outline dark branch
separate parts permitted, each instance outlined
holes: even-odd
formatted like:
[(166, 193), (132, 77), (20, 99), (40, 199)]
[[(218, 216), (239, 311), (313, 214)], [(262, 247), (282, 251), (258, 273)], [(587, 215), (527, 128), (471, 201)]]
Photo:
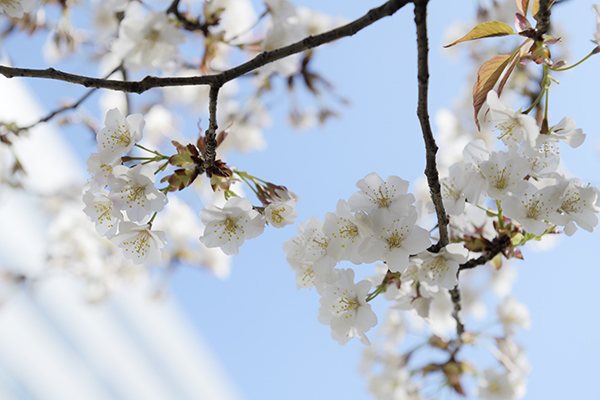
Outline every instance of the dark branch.
[(461, 294), (457, 284), (454, 289), (450, 290), (451, 297), (454, 307), (452, 314), (453, 318), (456, 320), (457, 326), (457, 330), (458, 340), (462, 342), (462, 335), (465, 330), (464, 325), (461, 321), (459, 315), (460, 310), (461, 312)]
[(486, 253), (481, 256), (477, 258), (472, 259), (465, 263), (460, 265), (459, 272), (463, 270), (470, 269), (474, 268), (480, 265), (482, 265), (491, 260), (499, 254), (504, 253), (511, 245), (511, 240), (507, 235), (503, 234), (495, 238), (494, 238), (489, 249), (487, 249)]
[(301, 41), (279, 49), (259, 54), (251, 60), (239, 66), (215, 75), (191, 77), (167, 77), (163, 78), (148, 76), (140, 81), (116, 81), (89, 77), (71, 74), (50, 68), (41, 70), (37, 69), (14, 68), (0, 65), (0, 73), (8, 78), (17, 77), (28, 77), (58, 80), (93, 88), (99, 88), (136, 93), (142, 93), (150, 89), (157, 87), (202, 85), (221, 86), (225, 83), (267, 64), (283, 58), (336, 40), (344, 37), (351, 36), (380, 19), (394, 14), (411, 0), (391, 0), (379, 7), (371, 10), (364, 16), (348, 24), (316, 36), (310, 36)]
[(549, 31), (551, 10), (550, 9), (550, 0), (540, 0), (539, 5), (539, 10), (537, 15), (538, 22), (536, 26), (536, 30), (539, 36), (543, 35)]
[[(42, 118), (36, 122), (26, 127), (18, 128), (19, 131), (24, 130), (30, 129), (40, 123), (49, 121), (51, 119), (55, 116), (65, 111), (78, 108), (81, 104), (97, 90), (96, 88), (90, 90), (77, 101), (69, 106), (64, 106), (50, 113), (45, 117)], [(125, 71), (124, 70), (121, 64), (120, 66), (116, 68), (106, 75), (106, 78), (108, 78), (112, 75), (119, 70)]]
[(213, 166), (216, 156), (216, 150), (217, 144), (216, 135), (218, 127), (216, 118), (218, 94), (220, 87), (216, 86), (211, 86), (209, 97), (209, 126), (207, 130), (205, 139), (206, 149), (203, 156), (202, 171), (206, 171)]
[(208, 34), (208, 26), (200, 24), (199, 20), (194, 21), (190, 20), (184, 15), (179, 12), (178, 7), (181, 0), (173, 0), (166, 12), (167, 14), (172, 13), (182, 25), (184, 29), (191, 31), (202, 31), (205, 35)]
[(428, 82), (429, 78), (428, 61), (427, 11), (427, 6), (428, 0), (415, 0), (415, 20), (417, 32), (418, 60), (418, 104), (417, 113), (421, 126), (426, 149), (426, 167), (425, 171), (432, 200), (436, 210), (440, 237), (438, 242), (430, 251), (437, 252), (449, 243), (448, 229), (447, 228), (449, 221), (442, 201), (440, 181), (436, 163), (436, 155), (438, 148), (435, 141), (429, 121), (428, 108)]

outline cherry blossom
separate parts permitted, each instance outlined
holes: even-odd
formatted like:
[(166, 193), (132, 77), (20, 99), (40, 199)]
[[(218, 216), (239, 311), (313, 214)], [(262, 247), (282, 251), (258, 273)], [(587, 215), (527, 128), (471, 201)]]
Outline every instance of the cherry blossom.
[(487, 184), (487, 193), (492, 198), (501, 200), (506, 197), (511, 193), (522, 193), (527, 187), (527, 183), (523, 180), (525, 177), (529, 168), (528, 160), (521, 156), (516, 151), (510, 152), (500, 152), (492, 152), (489, 160), (481, 163), (480, 168), (482, 175), (486, 178)]
[(6, 13), (9, 17), (16, 18), (23, 18), (24, 13), (28, 13), (36, 9), (38, 5), (37, 0), (0, 0), (0, 13)]
[(138, 225), (132, 222), (121, 222), (119, 225), (119, 233), (110, 239), (114, 244), (123, 249), (123, 253), (127, 259), (131, 259), (136, 264), (140, 264), (144, 263), (152, 267), (157, 267), (162, 261), (160, 249), (166, 244), (166, 238), (164, 232), (160, 231), (152, 231), (149, 225)]
[(540, 134), (540, 130), (534, 118), (528, 115), (523, 114), (519, 111), (514, 111), (499, 101), (498, 95), (494, 90), (487, 93), (487, 103), (490, 109), (491, 120), (501, 132), (500, 139), (510, 148), (518, 147), (524, 141), (529, 147), (533, 148), (536, 144), (536, 140)]
[(353, 215), (348, 209), (347, 203), (343, 200), (339, 200), (336, 209), (335, 213), (328, 212), (325, 217), (323, 228), (323, 233), (329, 237), (328, 253), (338, 262), (344, 260), (348, 260), (357, 265), (362, 263), (362, 259), (358, 251), (363, 241), (371, 236), (372, 230), (371, 222), (367, 214), (361, 211)]
[(458, 284), (458, 279), (457, 275), (460, 264), (465, 263), (468, 258), (468, 251), (462, 244), (452, 243), (442, 248), (438, 253), (424, 252), (418, 255), (422, 261), (418, 269), (418, 274), (420, 282), (426, 282), (431, 286), (437, 286), (452, 289)]
[(354, 284), (354, 272), (351, 268), (347, 270), (341, 269), (339, 278), (334, 284), (325, 286), (320, 302), (321, 306), (319, 310), (319, 321), (324, 324), (331, 326), (332, 332), (332, 337), (341, 344), (347, 343), (351, 338), (356, 337), (366, 344), (370, 343), (365, 333), (377, 324), (377, 317), (366, 300), (367, 293), (371, 287), (371, 283), (367, 279)]
[(406, 216), (412, 211), (415, 198), (413, 194), (407, 193), (409, 182), (402, 179), (396, 176), (390, 176), (384, 181), (376, 172), (368, 174), (364, 179), (359, 180), (356, 185), (360, 190), (352, 195), (348, 201), (348, 206), (351, 211), (364, 211), (368, 213), (378, 209), (386, 209), (398, 216)]
[(113, 108), (107, 112), (105, 120), (105, 127), (98, 133), (97, 138), (98, 142), (97, 146), (99, 163), (104, 164), (108, 164), (115, 165), (120, 163), (120, 157), (131, 150), (136, 143), (142, 139), (142, 133), (145, 123), (142, 114), (135, 114), (123, 117), (118, 108)]
[(124, 60), (125, 68), (135, 71), (143, 67), (150, 67), (159, 68), (165, 66), (167, 62), (177, 55), (177, 46), (185, 41), (186, 37), (172, 24), (168, 20), (167, 15), (163, 12), (149, 11), (142, 18), (136, 11), (135, 6), (130, 3), (125, 13), (125, 17), (121, 22), (119, 30), (119, 37), (112, 47), (112, 52), (119, 57)]
[(142, 222), (154, 212), (158, 212), (162, 210), (168, 201), (167, 197), (154, 186), (155, 176), (151, 168), (145, 165), (139, 164), (131, 168), (123, 166), (117, 166), (113, 168), (113, 175), (109, 177), (109, 184), (112, 190), (109, 197), (113, 202), (115, 208), (126, 212), (127, 216), (131, 221)]
[(389, 214), (385, 213), (380, 213), (373, 216), (373, 235), (362, 244), (360, 250), (364, 262), (385, 261), (391, 271), (399, 272), (403, 273), (408, 267), (410, 255), (420, 253), (431, 245), (428, 231), (416, 225), (417, 214), (414, 212), (406, 217), (398, 217), (394, 219), (389, 219)]
[(220, 247), (223, 252), (228, 255), (235, 254), (239, 254), (239, 247), (243, 244), (246, 239), (251, 239), (256, 237), (263, 233), (264, 227), (264, 221), (261, 215), (253, 209), (249, 200), (242, 197), (233, 197), (228, 200), (222, 208), (211, 205), (200, 211), (200, 217), (202, 222), (205, 226), (204, 234), (200, 237), (200, 241), (208, 247)]
[(275, 202), (270, 204), (265, 208), (264, 213), (266, 221), (273, 226), (277, 228), (282, 228), (288, 225), (293, 224), (295, 219), (298, 215), (298, 211), (294, 209), (296, 201), (291, 199), (283, 202)]
[(592, 187), (585, 187), (579, 179), (573, 179), (565, 182), (563, 191), (557, 208), (558, 214), (553, 215), (551, 221), (566, 227), (565, 232), (568, 236), (572, 236), (576, 230), (575, 223), (580, 227), (590, 232), (598, 225), (598, 216), (596, 215), (600, 210), (595, 204), (598, 198), (598, 193), (596, 189)]
[(527, 232), (537, 235), (543, 234), (547, 228), (547, 221), (555, 220), (554, 216), (559, 205), (560, 189), (555, 186), (550, 186), (539, 190), (532, 184), (527, 182), (527, 189), (521, 194), (505, 198), (502, 202), (503, 211), (506, 216), (519, 222)]
[(103, 189), (96, 196), (90, 189), (84, 193), (83, 200), (86, 205), (84, 212), (95, 224), (96, 230), (99, 235), (109, 237), (115, 235), (116, 233), (119, 221), (123, 220), (123, 214), (114, 208), (113, 203), (108, 196), (110, 191)]
[(512, 296), (508, 296), (496, 309), (506, 335), (513, 335), (516, 331), (515, 327), (518, 326), (524, 329), (529, 329), (531, 324), (530, 320), (529, 311), (526, 305), (517, 302), (517, 300)]
[(500, 373), (492, 368), (484, 371), (484, 376), (480, 379), (476, 394), (479, 397), (486, 400), (516, 400), (522, 398), (526, 393), (525, 380), (518, 375), (506, 372)]

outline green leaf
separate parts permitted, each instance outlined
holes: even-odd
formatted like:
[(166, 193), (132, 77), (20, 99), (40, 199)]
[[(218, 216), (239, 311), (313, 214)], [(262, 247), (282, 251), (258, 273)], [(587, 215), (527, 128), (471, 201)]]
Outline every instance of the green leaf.
[(478, 119), (478, 114), (485, 101), (486, 101), (487, 93), (492, 90), (513, 55), (509, 54), (510, 55), (498, 55), (487, 61), (479, 68), (477, 80), (473, 88), (473, 101), (475, 122), (479, 130), (480, 126)]
[(448, 45), (444, 46), (445, 48), (450, 47), (458, 43), (482, 38), (504, 36), (516, 34), (513, 30), (511, 26), (505, 23), (498, 21), (490, 21), (479, 24), (475, 27), (467, 34), (463, 37)]

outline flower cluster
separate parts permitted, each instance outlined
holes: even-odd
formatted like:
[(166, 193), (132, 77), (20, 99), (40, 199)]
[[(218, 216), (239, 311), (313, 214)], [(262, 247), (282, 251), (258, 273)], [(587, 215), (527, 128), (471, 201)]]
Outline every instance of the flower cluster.
[(487, 98), (491, 119), (500, 134), (499, 138), (508, 146), (507, 151), (489, 152), (482, 140), (467, 144), (463, 152), (465, 162), (458, 162), (450, 167), (448, 177), (442, 179), (442, 197), (448, 213), (452, 215), (462, 215), (466, 201), (474, 205), (481, 205), (487, 196), (496, 200), (500, 213), (523, 226), (525, 232), (539, 236), (557, 226), (562, 226), (569, 237), (580, 227), (591, 232), (598, 223), (598, 189), (584, 184), (579, 179), (568, 179), (557, 171), (559, 164), (558, 142), (562, 141), (574, 148), (582, 144), (586, 136), (573, 120), (566, 117), (543, 133), (533, 118), (511, 109), (500, 102), (495, 91), (490, 91)]
[(142, 132), (145, 122), (139, 113), (124, 118), (116, 107), (107, 113), (104, 127), (97, 135), (97, 153), (93, 153), (88, 160), (88, 170), (93, 176), (83, 198), (86, 205), (84, 211), (93, 221), (99, 234), (106, 237), (123, 250), (125, 257), (137, 264), (145, 263), (151, 266), (158, 266), (161, 262), (160, 250), (166, 243), (164, 232), (151, 230), (151, 215), (164, 209), (168, 201), (166, 195), (155, 187), (155, 174), (148, 165), (138, 164), (131, 168), (121, 165), (122, 154), (129, 152), (142, 137)]
[(233, 196), (221, 207), (210, 205), (200, 211), (200, 217), (205, 227), (204, 234), (200, 237), (200, 241), (209, 248), (220, 248), (226, 255), (239, 254), (239, 247), (248, 239), (254, 238), (263, 233), (265, 224), (270, 224), (278, 229), (293, 224), (298, 212), (295, 208), (298, 198), (296, 194), (282, 186), (265, 183), (246, 173), (237, 172), (246, 182), (256, 187), (255, 191), (259, 199), (263, 203), (263, 207), (254, 207), (247, 198)]
[[(409, 183), (396, 176), (390, 176), (384, 181), (377, 173), (371, 173), (356, 183), (359, 190), (350, 197), (348, 201), (339, 200), (335, 212), (326, 213), (324, 223), (315, 218), (310, 218), (305, 225), (299, 224), (298, 235), (283, 243), (287, 260), (296, 274), (298, 288), (316, 287), (322, 296), (319, 320), (332, 327), (332, 337), (342, 345), (354, 336), (368, 344), (365, 332), (376, 325), (377, 320), (368, 302), (372, 297), (368, 292), (372, 285), (371, 281), (363, 280), (355, 284), (353, 269), (337, 269), (336, 265), (345, 260), (357, 265), (364, 263), (385, 262), (387, 270), (375, 284), (379, 287), (384, 279), (387, 286), (395, 278), (419, 274), (424, 282), (430, 282), (433, 291), (437, 292), (438, 287), (451, 288), (456, 284), (456, 274), (459, 264), (466, 261), (467, 250), (460, 245), (452, 245), (435, 254), (427, 251), (431, 244), (429, 232), (417, 224), (418, 218), (414, 195), (408, 192)], [(412, 306), (417, 307), (420, 302), (411, 302)]]

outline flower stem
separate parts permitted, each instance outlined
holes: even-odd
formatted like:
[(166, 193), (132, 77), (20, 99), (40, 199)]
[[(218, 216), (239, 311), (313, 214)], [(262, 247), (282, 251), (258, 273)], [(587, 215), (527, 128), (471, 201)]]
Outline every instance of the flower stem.
[(165, 156), (157, 151), (151, 150), (139, 144), (135, 144), (135, 146), (146, 151), (151, 153), (163, 157), (160, 159), (167, 159), (170, 157)]
[(593, 55), (596, 54), (596, 49), (593, 50), (593, 51), (581, 60), (578, 62), (570, 66), (561, 68), (556, 68), (548, 67), (550, 70), (560, 72), (569, 70), (579, 65), (588, 59)]

